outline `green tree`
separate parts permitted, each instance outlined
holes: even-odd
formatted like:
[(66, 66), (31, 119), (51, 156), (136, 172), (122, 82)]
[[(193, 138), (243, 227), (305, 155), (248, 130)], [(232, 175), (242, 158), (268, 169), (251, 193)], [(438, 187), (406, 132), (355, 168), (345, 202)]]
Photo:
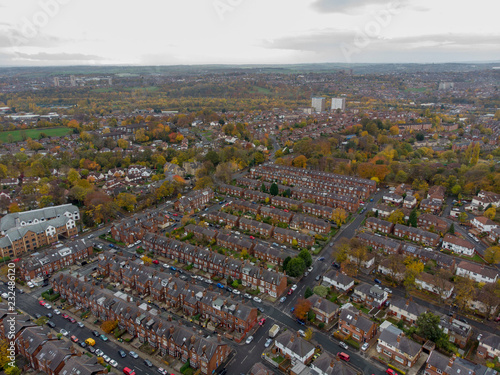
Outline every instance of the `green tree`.
[(304, 261), (301, 257), (297, 257), (290, 260), (287, 265), (287, 274), (292, 277), (296, 277), (301, 275), (305, 272), (306, 266)]
[(320, 285), (316, 286), (315, 286), (313, 290), (314, 294), (315, 294), (319, 296), (324, 298), (325, 297), (328, 295), (328, 291), (329, 291), (327, 287)]
[(443, 331), (439, 328), (440, 320), (440, 316), (436, 315), (431, 312), (426, 312), (418, 316), (416, 323), (416, 328), (417, 326), (416, 332), (418, 335), (423, 337), (434, 342), (436, 342), (444, 336)]
[(416, 209), (413, 209), (410, 213), (409, 218), (408, 225), (415, 228), (418, 226), (417, 221), (417, 213)]
[(215, 151), (211, 150), (209, 151), (208, 151), (205, 157), (205, 160), (211, 161), (214, 166), (218, 166), (216, 165), (219, 164), (220, 160), (220, 158), (217, 152)]
[(261, 192), (266, 193), (267, 191), (267, 189), (264, 183), (262, 183), (261, 188), (260, 187)]
[(289, 256), (288, 256), (284, 259), (283, 264), (283, 269), (285, 269), (286, 271), (288, 263), (290, 262), (292, 258)]
[(451, 193), (454, 195), (458, 195), (460, 192), (461, 194), (462, 188), (459, 184), (455, 184), (451, 189)]
[(277, 184), (273, 182), (270, 187), (269, 193), (274, 196), (277, 196), (279, 193), (279, 189)]
[(306, 249), (304, 249), (299, 252), (298, 257), (302, 258), (304, 261), (306, 267), (310, 267), (312, 263), (312, 257), (308, 250)]
[(450, 234), (455, 234), (455, 232), (454, 223), (452, 223), (448, 231)]
[(313, 289), (312, 291), (310, 287), (307, 287), (304, 294), (304, 298), (306, 299), (313, 295)]
[(500, 263), (500, 246), (492, 246), (488, 248), (487, 248), (484, 254), (484, 258), (487, 262), (491, 264), (495, 264)]

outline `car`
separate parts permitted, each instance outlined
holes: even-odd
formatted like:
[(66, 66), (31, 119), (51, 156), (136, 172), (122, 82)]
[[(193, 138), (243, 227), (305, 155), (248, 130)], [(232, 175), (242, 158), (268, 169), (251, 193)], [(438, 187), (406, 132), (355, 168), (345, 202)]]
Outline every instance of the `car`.
[(468, 321), (466, 319), (462, 318), (460, 318), (460, 322), (461, 321), (466, 324), (468, 324)]
[(286, 300), (286, 296), (284, 296), (280, 298), (280, 303), (284, 303)]
[(159, 261), (157, 260), (153, 260), (152, 263), (155, 264), (159, 264)]
[(54, 309), (53, 312), (54, 314), (59, 315), (62, 313), (57, 309)]
[(346, 350), (350, 349), (349, 348), (349, 347), (345, 342), (341, 341), (339, 342), (339, 346)]
[(376, 284), (382, 284), (382, 283), (379, 279), (375, 278), (374, 281)]
[(246, 293), (245, 292), (244, 297), (248, 299), (252, 299), (252, 296), (250, 294)]
[(262, 313), (266, 312), (265, 311), (263, 307), (260, 306), (257, 308), (258, 310), (259, 311)]
[(253, 236), (248, 237), (251, 239), (255, 239), (255, 237)]
[(82, 328), (86, 327), (85, 326), (83, 322), (79, 322), (77, 323), (78, 327)]
[(145, 359), (144, 361), (144, 365), (145, 363), (148, 367), (152, 367), (153, 366), (152, 362), (148, 359)]
[(51, 321), (47, 321), (47, 323), (46, 323), (49, 327), (54, 328), (56, 327), (56, 324), (55, 323)]
[(71, 341), (72, 341), (76, 343), (80, 340), (74, 335), (73, 335), (70, 337)]
[(253, 336), (249, 336), (246, 340), (246, 344), (250, 344), (253, 340), (254, 338)]
[(290, 295), (294, 292), (292, 291), (294, 290), (290, 289), (287, 294)]
[(265, 343), (265, 347), (267, 348), (272, 344), (273, 340), (272, 338), (268, 338)]
[(335, 244), (332, 242), (330, 242), (329, 245), (331, 247)]
[(321, 277), (321, 275), (317, 275), (315, 279), (316, 281), (320, 281)]
[(340, 264), (336, 262), (333, 262), (332, 265), (332, 267), (338, 268), (339, 269), (340, 268)]
[(480, 341), (481, 340), (483, 335), (481, 334), (480, 333), (477, 337), (477, 341)]
[(298, 324), (305, 326), (303, 325), (305, 325), (305, 321), (302, 320), (297, 318), (296, 320)]
[(100, 333), (97, 331), (92, 331), (93, 336), (98, 337), (100, 336)]
[(64, 329), (61, 329), (60, 332), (62, 335), (66, 337), (67, 335), (68, 337), (69, 332)]
[(363, 351), (365, 351), (369, 348), (369, 344), (368, 343), (364, 343), (361, 347), (362, 352)]
[(76, 323), (76, 320), (74, 318), (70, 317), (69, 316), (68, 321), (70, 321), (72, 323)]
[(262, 326), (265, 324), (266, 320), (265, 318), (261, 318), (259, 321), (259, 325)]
[(39, 303), (41, 306), (45, 306), (46, 304), (46, 302), (42, 300), (40, 300)]
[(295, 291), (297, 289), (297, 285), (295, 284), (293, 284), (291, 288), (292, 291)]
[(102, 350), (98, 349), (95, 351), (96, 356), (102, 356), (104, 353)]
[(240, 295), (241, 293), (239, 290), (235, 289), (233, 289), (232, 293), (236, 295)]
[(263, 300), (258, 297), (256, 295), (254, 298), (253, 296), (253, 301), (258, 302), (256, 303), (261, 303), (262, 301)]
[(211, 279), (207, 278), (203, 280), (205, 281), (205, 282), (209, 284), (213, 284), (213, 281)]
[(322, 257), (318, 258), (318, 261), (324, 261), (325, 259), (325, 257)]
[(232, 292), (233, 290), (234, 289), (228, 286), (226, 288), (227, 291)]
[(125, 351), (121, 349), (118, 351), (118, 352), (121, 357), (121, 358), (125, 358), (127, 355)]
[(309, 275), (309, 271), (305, 271), (304, 274), (305, 278), (306, 277)]
[(112, 360), (111, 359), (110, 357), (106, 355), (102, 355), (103, 360), (104, 359), (106, 363), (108, 363)]
[(84, 341), (80, 341), (82, 342), (79, 342), (79, 346), (83, 348), (86, 348), (87, 346), (87, 345)]
[(172, 266), (170, 266), (170, 268), (172, 271), (176, 271), (177, 270), (176, 267)]
[(112, 359), (109, 361), (109, 363), (110, 365), (116, 368), (118, 365), (117, 361)]
[(299, 336), (305, 337), (305, 332), (303, 330), (298, 330), (297, 332), (301, 335)]
[(87, 345), (86, 349), (91, 353), (94, 354), (96, 352), (96, 348), (95, 348), (91, 346)]
[(132, 358), (137, 359), (139, 356), (136, 352), (132, 351), (130, 351), (129, 354)]
[(312, 272), (314, 268), (312, 267), (314, 266), (310, 266), (307, 270), (308, 272)]
[(18, 293), (20, 294), (24, 294), (24, 290), (22, 289), (18, 289)]
[(8, 294), (4, 292), (1, 294), (2, 299), (3, 298), (4, 299), (8, 299)]
[(217, 287), (223, 289), (224, 287), (225, 286), (221, 283), (217, 283)]
[(292, 307), (290, 310), (291, 314), (292, 313), (295, 311), (295, 307)]
[(66, 314), (62, 314), (61, 317), (64, 319), (68, 319), (69, 317), (70, 316)]
[(104, 341), (108, 341), (109, 339), (103, 334), (102, 334), (98, 337), (100, 337), (100, 339)]
[(50, 313), (48, 313), (45, 315), (49, 318), (52, 318), (53, 316), (53, 314), (49, 312)]
[(35, 313), (34, 316), (35, 319), (39, 319), (41, 316), (41, 314)]
[(164, 369), (160, 367), (160, 368), (157, 369), (158, 373), (160, 373), (162, 375), (168, 375), (168, 372)]
[(386, 287), (385, 289), (384, 287), (384, 291), (385, 291), (390, 294), (392, 294), (392, 290), (391, 289)]
[(398, 375), (397, 372), (392, 369), (388, 368), (385, 372), (386, 374), (393, 375)]

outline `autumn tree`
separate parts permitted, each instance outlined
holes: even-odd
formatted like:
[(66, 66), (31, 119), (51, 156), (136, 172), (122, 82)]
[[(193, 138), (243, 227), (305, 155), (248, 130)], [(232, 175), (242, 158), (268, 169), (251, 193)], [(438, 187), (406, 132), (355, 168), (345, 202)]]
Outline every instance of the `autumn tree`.
[(312, 338), (313, 334), (313, 330), (309, 327), (309, 329), (308, 327), (304, 333), (304, 338), (306, 341), (310, 341)]
[(12, 202), (9, 206), (9, 213), (12, 213), (21, 212), (21, 210), (17, 202)]
[(115, 204), (116, 203), (118, 207), (122, 208), (128, 211), (133, 211), (135, 206), (137, 202), (137, 199), (135, 195), (128, 193), (120, 193), (115, 200)]
[(11, 361), (8, 357), (9, 353), (8, 352), (9, 343), (6, 339), (2, 338), (0, 338), (0, 369), (7, 367), (5, 366)]
[(117, 145), (118, 147), (123, 149), (124, 150), (128, 149), (129, 145), (129, 142), (127, 140), (123, 139), (118, 139), (117, 141)]
[(141, 128), (142, 129), (138, 129), (135, 133), (135, 140), (140, 143), (146, 142), (149, 140), (149, 136), (147, 136), (145, 130)]
[(495, 264), (500, 263), (500, 246), (492, 246), (488, 248), (487, 248), (484, 254), (484, 260), (491, 264)]
[(492, 220), (495, 218), (496, 214), (496, 208), (493, 206), (492, 206), (486, 210), (485, 211), (483, 215), (489, 219)]
[(333, 256), (335, 260), (339, 263), (341, 263), (347, 260), (348, 254), (350, 250), (350, 247), (349, 240), (345, 238), (342, 238), (336, 245), (333, 252)]
[(301, 168), (305, 168), (307, 164), (307, 159), (304, 155), (300, 155), (293, 159), (293, 163), (292, 161), (293, 166)]
[(465, 308), (473, 298), (475, 290), (474, 281), (468, 278), (464, 277), (459, 277), (455, 282), (455, 289), (456, 295), (455, 300), (458, 305), (463, 311)]
[(489, 283), (485, 284), (481, 290), (477, 295), (476, 299), (483, 303), (486, 311), (485, 312), (486, 318), (489, 319), (495, 311), (497, 307), (500, 303), (500, 280), (495, 283)]
[(104, 332), (109, 334), (110, 333), (118, 326), (118, 320), (107, 320), (102, 323), (101, 328)]
[(404, 213), (400, 210), (396, 210), (390, 214), (387, 220), (388, 221), (395, 224), (404, 224), (404, 217), (405, 217)]
[(343, 223), (344, 224), (348, 216), (348, 214), (344, 209), (340, 208), (336, 208), (332, 211), (331, 220), (338, 226), (336, 227), (340, 227)]
[(214, 183), (211, 177), (209, 176), (203, 176), (205, 177), (198, 178), (194, 187), (194, 190), (200, 190), (206, 188), (215, 186), (214, 185)]
[(404, 261), (405, 265), (405, 278), (403, 282), (405, 287), (410, 288), (414, 286), (416, 277), (424, 270), (424, 266), (423, 262), (416, 258), (408, 256)]
[(150, 265), (152, 264), (152, 259), (149, 257), (145, 255), (141, 257), (141, 259), (144, 263), (144, 264), (149, 266)]
[(296, 318), (300, 320), (305, 321), (308, 313), (311, 308), (312, 305), (310, 301), (302, 298), (299, 298), (297, 302), (293, 313)]

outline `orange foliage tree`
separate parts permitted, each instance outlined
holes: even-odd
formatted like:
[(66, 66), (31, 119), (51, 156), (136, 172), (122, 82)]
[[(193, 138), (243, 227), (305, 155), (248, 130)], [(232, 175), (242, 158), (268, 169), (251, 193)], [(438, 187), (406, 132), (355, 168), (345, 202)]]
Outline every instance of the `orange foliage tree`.
[(307, 315), (311, 308), (311, 302), (305, 299), (301, 298), (297, 302), (295, 306), (294, 315), (297, 318), (301, 320), (305, 321), (307, 317)]
[(110, 333), (118, 326), (118, 321), (116, 320), (106, 320), (106, 321), (102, 323), (101, 328), (104, 332), (109, 334)]

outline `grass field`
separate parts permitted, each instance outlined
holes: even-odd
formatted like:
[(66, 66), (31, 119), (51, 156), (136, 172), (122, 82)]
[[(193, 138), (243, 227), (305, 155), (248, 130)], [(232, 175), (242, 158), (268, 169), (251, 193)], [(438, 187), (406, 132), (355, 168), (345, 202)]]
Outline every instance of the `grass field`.
[[(64, 136), (73, 132), (73, 128), (63, 127), (56, 127), (58, 128), (53, 128), (31, 129), (22, 130), (8, 131), (0, 132), (0, 141), (5, 143), (11, 141), (15, 142), (23, 140), (23, 134), (26, 138), (31, 138), (35, 140), (39, 138), (40, 133), (43, 133), (47, 136)], [(9, 139), (9, 134), (12, 134), (12, 139)]]

